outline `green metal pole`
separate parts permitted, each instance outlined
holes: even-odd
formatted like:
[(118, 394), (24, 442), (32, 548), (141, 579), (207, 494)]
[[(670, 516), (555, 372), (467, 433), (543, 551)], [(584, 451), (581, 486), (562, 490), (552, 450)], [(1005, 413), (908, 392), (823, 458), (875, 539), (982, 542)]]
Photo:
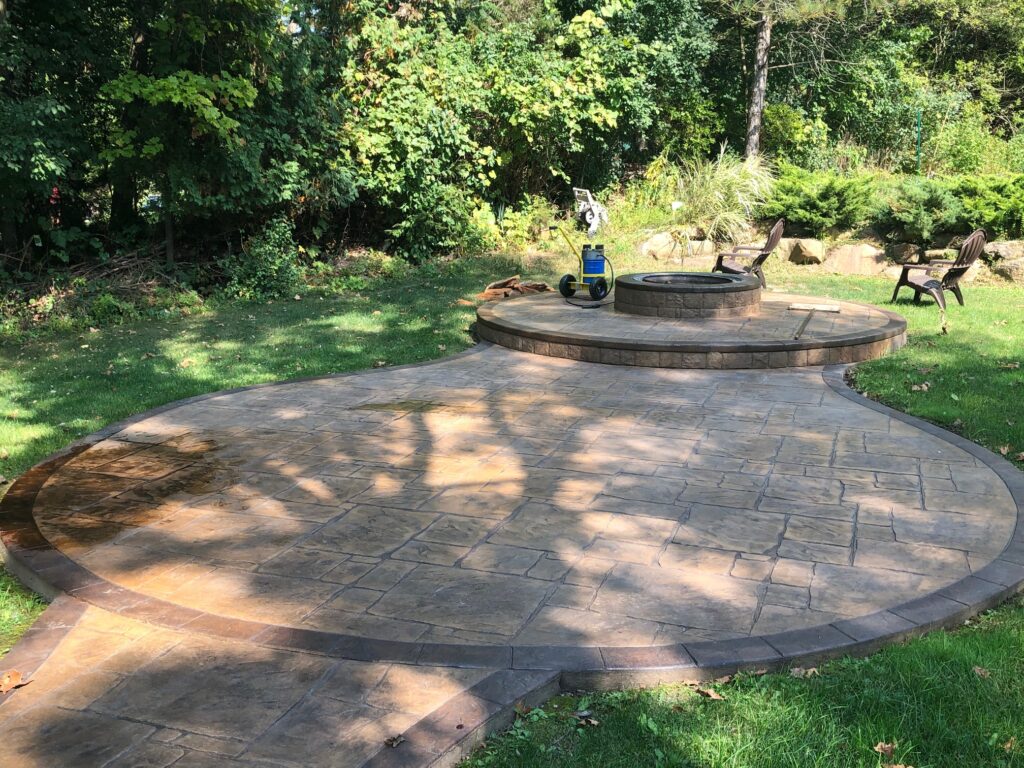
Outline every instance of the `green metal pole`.
[(921, 173), (922, 141), (922, 109), (919, 108), (917, 112), (917, 139), (916, 143), (917, 147), (917, 172), (919, 176)]

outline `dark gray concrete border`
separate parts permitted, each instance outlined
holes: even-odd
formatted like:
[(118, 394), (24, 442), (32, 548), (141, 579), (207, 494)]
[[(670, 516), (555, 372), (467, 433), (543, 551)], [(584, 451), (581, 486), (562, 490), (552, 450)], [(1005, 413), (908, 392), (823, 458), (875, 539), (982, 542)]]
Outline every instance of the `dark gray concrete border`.
[[(882, 646), (941, 627), (950, 627), (1018, 592), (1024, 582), (1024, 476), (1003, 459), (954, 434), (861, 397), (848, 388), (843, 380), (844, 365), (824, 369), (823, 380), (840, 396), (918, 428), (964, 450), (994, 470), (1006, 484), (1018, 508), (1018, 522), (1011, 541), (998, 558), (978, 572), (929, 595), (869, 615), (809, 628), (756, 637), (647, 647), (600, 647), (456, 645), (391, 641), (253, 622), (205, 613), (122, 588), (86, 570), (51, 545), (39, 531), (32, 512), (38, 490), (57, 469), (88, 446), (126, 426), (156, 413), (224, 393), (215, 393), (163, 406), (112, 426), (51, 457), (20, 477), (0, 502), (0, 531), (11, 571), (33, 585), (40, 584), (52, 594), (67, 594), (81, 601), (128, 617), (163, 626), (275, 647), (364, 661), (385, 661), (432, 666), (448, 666), (558, 673), (563, 687), (607, 687), (704, 680), (740, 670), (783, 668), (792, 664), (809, 664), (835, 656), (868, 654)], [(290, 381), (257, 386), (282, 386)]]

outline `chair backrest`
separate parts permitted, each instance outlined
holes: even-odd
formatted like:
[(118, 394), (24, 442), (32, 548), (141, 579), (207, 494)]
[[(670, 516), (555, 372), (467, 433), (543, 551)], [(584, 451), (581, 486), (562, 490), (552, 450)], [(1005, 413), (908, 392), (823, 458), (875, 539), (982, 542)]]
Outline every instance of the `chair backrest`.
[(943, 274), (942, 281), (943, 288), (950, 288), (957, 285), (962, 276), (967, 272), (983, 251), (987, 241), (986, 232), (982, 229), (978, 229), (966, 238), (960, 248), (958, 256), (953, 265)]
[(782, 237), (784, 229), (785, 223), (784, 219), (779, 219), (773, 226), (762, 250), (752, 263), (751, 268), (761, 266), (767, 259), (778, 245)]

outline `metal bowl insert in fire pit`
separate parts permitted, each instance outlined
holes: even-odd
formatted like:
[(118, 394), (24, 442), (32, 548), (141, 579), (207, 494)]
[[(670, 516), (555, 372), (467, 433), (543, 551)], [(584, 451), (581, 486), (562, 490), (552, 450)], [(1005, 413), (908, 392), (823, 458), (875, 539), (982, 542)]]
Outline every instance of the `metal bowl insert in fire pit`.
[(615, 284), (615, 311), (631, 314), (672, 318), (719, 318), (751, 315), (758, 312), (760, 305), (760, 283), (754, 276), (714, 273), (674, 272), (623, 275), (617, 278)]

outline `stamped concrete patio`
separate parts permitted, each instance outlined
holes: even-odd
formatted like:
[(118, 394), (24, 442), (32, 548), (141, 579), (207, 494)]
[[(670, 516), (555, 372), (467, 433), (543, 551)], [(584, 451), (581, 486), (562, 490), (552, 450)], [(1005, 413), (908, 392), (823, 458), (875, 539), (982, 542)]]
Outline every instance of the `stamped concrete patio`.
[(13, 765), (180, 766), (427, 765), (449, 763), (483, 733), (508, 721), (515, 700), (537, 701), (566, 685), (647, 684), (864, 651), (957, 620), (1000, 600), (1024, 579), (1024, 545), (1014, 536), (1024, 494), (1020, 473), (976, 445), (865, 401), (844, 388), (840, 369), (808, 367), (758, 371), (688, 370), (610, 366), (532, 355), (485, 344), (442, 362), (215, 394), (172, 406), (122, 424), (25, 475), (0, 504), (9, 567), (39, 588), (62, 596), (5, 663), (35, 675), (0, 707), (0, 729)]

